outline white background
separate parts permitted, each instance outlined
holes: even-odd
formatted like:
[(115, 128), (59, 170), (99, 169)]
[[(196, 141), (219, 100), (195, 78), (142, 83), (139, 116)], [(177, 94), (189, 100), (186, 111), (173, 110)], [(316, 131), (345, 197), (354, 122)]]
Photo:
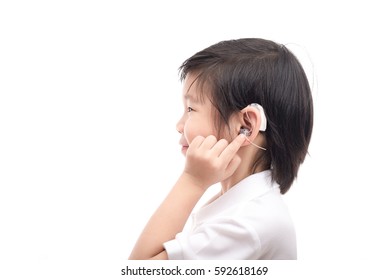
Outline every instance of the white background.
[[(184, 163), (178, 143), (179, 137), (175, 125), (182, 112), (181, 89), (177, 69), (184, 60), (198, 51), (222, 40), (249, 37), (260, 37), (286, 44), (302, 61), (312, 84), (315, 107), (315, 123), (309, 156), (301, 169), (298, 180), (285, 197), (295, 221), (298, 236), (299, 270), (329, 275), (366, 275), (387, 273), (381, 265), (387, 262), (389, 248), (387, 159), (388, 155), (388, 72), (387, 11), (383, 1), (84, 1), (1, 1), (0, 9), (0, 261), (4, 264), (0, 271), (7, 274), (7, 279), (18, 279), (23, 271), (32, 279), (42, 278), (43, 271), (65, 275), (94, 275), (91, 279), (100, 279), (101, 274), (84, 263), (123, 264), (146, 222), (180, 174)], [(335, 274), (328, 267), (336, 263)]]

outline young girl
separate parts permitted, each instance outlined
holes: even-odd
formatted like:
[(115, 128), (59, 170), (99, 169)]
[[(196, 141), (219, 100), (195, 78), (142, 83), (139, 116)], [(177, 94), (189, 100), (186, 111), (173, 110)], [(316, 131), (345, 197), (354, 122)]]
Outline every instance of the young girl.
[[(129, 259), (296, 259), (296, 241), (294, 227), (281, 195), (288, 191), (297, 175), (300, 164), (304, 161), (310, 140), (313, 124), (313, 107), (310, 87), (303, 69), (297, 59), (285, 46), (263, 39), (240, 39), (220, 42), (197, 53), (184, 62), (180, 68), (181, 78), (184, 82), (183, 91), (184, 114), (177, 124), (177, 129), (181, 136), (182, 151), (186, 158), (185, 168), (170, 192), (151, 218), (139, 238)], [(194, 207), (209, 186), (221, 182), (220, 192), (193, 215), (193, 226), (190, 231), (182, 231)]]

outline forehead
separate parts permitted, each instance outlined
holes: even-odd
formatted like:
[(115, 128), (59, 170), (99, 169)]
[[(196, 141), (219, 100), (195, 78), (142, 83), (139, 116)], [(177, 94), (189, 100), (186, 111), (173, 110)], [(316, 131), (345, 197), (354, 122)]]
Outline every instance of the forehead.
[(186, 77), (184, 81), (183, 90), (182, 95), (183, 93), (183, 99), (186, 100), (190, 100), (190, 101), (203, 103), (205, 101), (204, 99), (205, 95), (206, 95), (204, 91), (205, 89), (204, 85), (199, 85), (199, 84), (198, 80), (199, 76), (194, 74), (189, 73)]

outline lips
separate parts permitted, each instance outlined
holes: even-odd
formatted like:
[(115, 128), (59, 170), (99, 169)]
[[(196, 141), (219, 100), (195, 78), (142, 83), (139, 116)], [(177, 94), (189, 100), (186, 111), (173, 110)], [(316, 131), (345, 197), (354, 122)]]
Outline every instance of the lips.
[(180, 145), (182, 146), (181, 151), (185, 156), (186, 153), (187, 148), (188, 150), (189, 144), (184, 140), (186, 139), (181, 139), (179, 142)]

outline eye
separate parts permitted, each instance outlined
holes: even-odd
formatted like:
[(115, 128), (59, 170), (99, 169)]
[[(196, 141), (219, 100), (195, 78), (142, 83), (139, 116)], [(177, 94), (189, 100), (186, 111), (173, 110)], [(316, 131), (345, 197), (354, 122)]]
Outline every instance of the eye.
[(191, 112), (194, 111), (192, 107), (187, 107), (187, 112)]

